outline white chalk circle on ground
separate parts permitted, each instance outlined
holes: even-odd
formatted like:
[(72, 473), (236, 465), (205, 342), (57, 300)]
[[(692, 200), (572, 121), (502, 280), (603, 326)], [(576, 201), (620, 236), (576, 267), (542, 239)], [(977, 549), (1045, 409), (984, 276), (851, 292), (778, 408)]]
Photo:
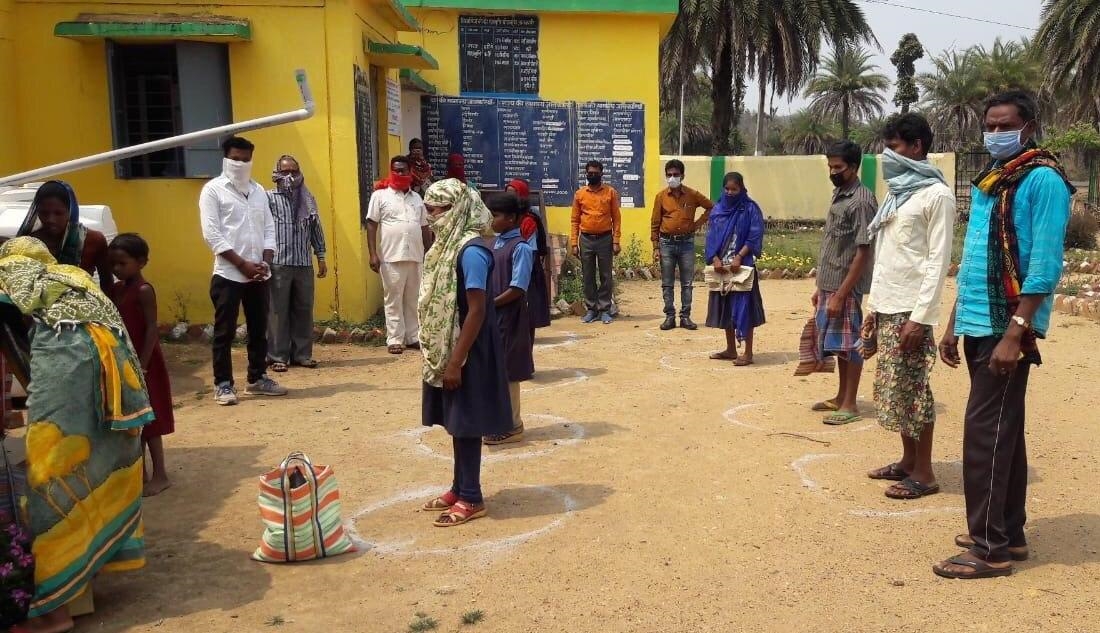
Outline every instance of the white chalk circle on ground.
[[(547, 384), (529, 387), (525, 387), (521, 388), (521, 393), (525, 394), (538, 392), (550, 389), (565, 387), (587, 381), (590, 379), (589, 375), (585, 372), (579, 369), (573, 369), (571, 377), (555, 382)], [(545, 371), (558, 371), (554, 369), (544, 370)]]
[(875, 426), (874, 421), (856, 427), (857, 422), (827, 430), (816, 431), (800, 429), (769, 429), (741, 420), (739, 415), (744, 411), (769, 406), (768, 404), (754, 403), (734, 407), (724, 412), (723, 417), (730, 423), (752, 431), (770, 433), (784, 433), (796, 435), (815, 436), (825, 436), (843, 433), (859, 432), (869, 430)]
[[(809, 472), (811, 465), (825, 460), (864, 458), (870, 460), (872, 456), (853, 454), (828, 453), (824, 454), (807, 454), (791, 462), (790, 467), (798, 476), (802, 486), (821, 498), (828, 498), (827, 492)], [(847, 514), (864, 518), (908, 518), (930, 514), (954, 514), (965, 513), (965, 508), (956, 506), (942, 506), (929, 508), (916, 508), (892, 511), (861, 507), (846, 509)], [(908, 504), (919, 503), (919, 500), (888, 500), (892, 503), (908, 506)], [(885, 481), (889, 484), (894, 482)]]
[(534, 346), (534, 350), (544, 350), (562, 347), (569, 347), (577, 344), (579, 340), (578, 335), (574, 332), (566, 331), (560, 333), (560, 337), (564, 338), (564, 340), (552, 343), (538, 343), (537, 337)]
[[(413, 505), (424, 502), (440, 494), (441, 486), (437, 485), (412, 488), (366, 506), (344, 520), (345, 530), (354, 544), (362, 551), (370, 551), (380, 555), (424, 556), (447, 555), (463, 552), (471, 552), (487, 554), (498, 554), (546, 534), (561, 526), (579, 507), (573, 497), (550, 486), (502, 484), (502, 487), (535, 491), (557, 498), (562, 508), (562, 513), (545, 525), (525, 532), (495, 539), (484, 539), (449, 548), (416, 548), (416, 539), (367, 541), (355, 528), (356, 521), (372, 513), (403, 503)], [(436, 530), (441, 529), (427, 524), (424, 530)], [(492, 509), (490, 505), (490, 520)]]
[[(739, 367), (734, 365), (732, 360), (716, 360), (708, 357), (717, 350), (697, 353), (685, 353), (662, 356), (659, 360), (659, 366), (663, 369), (670, 371), (690, 371), (694, 369), (728, 372), (752, 372), (752, 367)], [(797, 354), (779, 352), (772, 355), (783, 357), (783, 364), (799, 360)], [(692, 368), (682, 367), (683, 361), (692, 359), (703, 361), (696, 367)]]
[[(586, 438), (586, 431), (583, 425), (558, 416), (539, 414), (529, 414), (524, 416), (526, 422), (538, 421), (550, 425), (560, 425), (569, 429), (571, 435), (564, 439), (553, 440), (552, 444), (544, 448), (535, 448), (527, 450), (519, 450), (529, 443), (504, 445), (500, 448), (483, 447), (482, 463), (486, 464), (527, 459), (544, 456), (554, 452), (561, 448), (579, 444)], [(424, 436), (436, 428), (423, 426), (400, 433), (401, 437), (414, 439), (417, 450), (427, 456), (453, 463), (453, 457), (449, 454), (441, 453), (424, 441)], [(438, 432), (444, 433), (441, 427)], [(534, 430), (528, 426), (528, 431)]]

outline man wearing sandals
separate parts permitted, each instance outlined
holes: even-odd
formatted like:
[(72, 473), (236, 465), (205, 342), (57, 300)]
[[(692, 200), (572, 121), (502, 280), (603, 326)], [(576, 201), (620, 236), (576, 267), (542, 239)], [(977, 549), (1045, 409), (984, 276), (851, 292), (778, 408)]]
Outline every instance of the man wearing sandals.
[(940, 342), (940, 357), (950, 368), (960, 365), (959, 337), (964, 337), (964, 354), (972, 385), (964, 419), (963, 480), (969, 533), (956, 537), (955, 544), (968, 550), (933, 566), (934, 573), (947, 578), (972, 579), (1011, 575), (1014, 562), (1029, 557), (1025, 533), (1028, 470), (1025, 443), (1025, 403), (1030, 367), (1041, 363), (1037, 340), (1044, 338), (1049, 326), (1054, 291), (1061, 278), (1065, 232), (1070, 214), (1071, 186), (1053, 154), (1036, 148), (1037, 108), (1033, 97), (1021, 91), (1013, 91), (993, 97), (986, 103), (984, 144), (994, 160), (973, 182), (971, 212), (958, 279), (958, 297), (948, 330)]
[(931, 466), (935, 402), (930, 386), (930, 375), (937, 356), (932, 327), (938, 325), (941, 296), (950, 263), (955, 213), (955, 197), (942, 172), (926, 160), (933, 141), (933, 131), (923, 116), (909, 112), (887, 122), (883, 135), (886, 147), (882, 159), (882, 172), (890, 191), (871, 224), (870, 231), (875, 244), (875, 264), (868, 302), (869, 316), (863, 326), (863, 358), (879, 353), (873, 389), (879, 424), (888, 430), (901, 433), (902, 453), (901, 460), (868, 473), (869, 478), (896, 481), (885, 493), (890, 498), (910, 500), (940, 492)]
[[(323, 278), (327, 275), (326, 248), (316, 199), (305, 184), (299, 163), (293, 156), (284, 155), (276, 162), (272, 175), (275, 187), (267, 192), (269, 206), (274, 222), (277, 248), (272, 265), (272, 277), (270, 281), (270, 310), (268, 322), (268, 360), (274, 372), (286, 372), (291, 363), (308, 368), (316, 368), (317, 362), (312, 358), (315, 290), (313, 277)], [(315, 273), (311, 251), (318, 261)]]
[(839, 382), (836, 398), (813, 405), (813, 410), (833, 412), (824, 419), (825, 424), (842, 425), (860, 420), (856, 402), (863, 364), (860, 352), (860, 332), (862, 324), (862, 298), (870, 290), (873, 259), (868, 228), (878, 208), (874, 194), (860, 182), (859, 171), (862, 160), (862, 148), (851, 141), (842, 141), (831, 146), (827, 153), (829, 177), (835, 188), (826, 222), (819, 260), (816, 280), (817, 290), (812, 298), (817, 326), (818, 344), (823, 357), (835, 356), (838, 362)]

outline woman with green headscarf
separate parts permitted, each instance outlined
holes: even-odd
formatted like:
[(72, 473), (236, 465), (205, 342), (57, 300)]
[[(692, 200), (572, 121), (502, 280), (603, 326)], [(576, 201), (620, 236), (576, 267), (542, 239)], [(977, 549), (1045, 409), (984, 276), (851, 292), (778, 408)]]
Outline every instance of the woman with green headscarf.
[[(30, 605), (30, 621), (14, 630), (49, 633), (69, 631), (74, 626), (67, 605), (85, 592), (97, 572), (138, 569), (144, 565), (141, 502), (143, 480), (140, 429), (153, 420), (141, 369), (117, 310), (84, 270), (72, 265), (57, 264), (44, 243), (30, 237), (19, 237), (0, 245), (0, 300), (34, 320), (30, 347), (28, 417), (26, 440), (27, 488), (24, 501), (25, 519), (33, 536), (32, 552), (35, 566), (35, 592)], [(11, 353), (12, 345), (5, 345), (5, 353)]]
[(512, 427), (511, 407), (503, 358), (503, 347), (492, 301), (488, 300), (486, 290), (494, 259), (484, 240), (490, 235), (491, 215), (476, 191), (454, 178), (433, 183), (425, 193), (424, 200), (435, 241), (426, 255), (419, 299), (420, 341), (424, 360), (422, 405), (424, 426), (442, 425), (453, 438), (455, 467), (452, 489), (424, 505), (422, 510), (443, 512), (433, 524), (440, 527), (455, 526), (487, 515), (480, 484), (482, 437), (507, 433)]

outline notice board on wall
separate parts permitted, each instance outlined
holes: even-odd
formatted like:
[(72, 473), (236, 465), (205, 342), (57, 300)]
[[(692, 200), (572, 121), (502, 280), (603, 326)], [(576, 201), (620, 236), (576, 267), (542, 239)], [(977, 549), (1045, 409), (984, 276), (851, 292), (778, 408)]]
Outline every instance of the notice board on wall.
[(464, 15), (459, 17), (459, 40), (460, 90), (463, 95), (496, 95), (537, 96), (539, 92), (539, 24), (537, 16), (494, 16)]
[(465, 157), (467, 176), (481, 189), (502, 189), (513, 177), (529, 180), (532, 189), (540, 189), (547, 206), (571, 206), (575, 191), (585, 184), (583, 165), (592, 158), (604, 162), (605, 182), (620, 191), (623, 208), (644, 207), (644, 168), (645, 148), (644, 105), (640, 103), (560, 103), (543, 101), (424, 96), (421, 100), (423, 137), (434, 174), (446, 174), (446, 159), (449, 154), (458, 153)]

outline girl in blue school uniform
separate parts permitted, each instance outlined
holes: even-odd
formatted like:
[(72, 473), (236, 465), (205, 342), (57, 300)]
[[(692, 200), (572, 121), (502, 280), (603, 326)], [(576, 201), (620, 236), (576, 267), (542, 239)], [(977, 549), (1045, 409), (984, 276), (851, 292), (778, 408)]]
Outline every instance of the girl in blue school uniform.
[(454, 527), (487, 515), (480, 482), (482, 437), (506, 434), (512, 427), (511, 406), (504, 366), (503, 348), (494, 302), (487, 292), (494, 267), (493, 254), (483, 241), (490, 236), (491, 215), (476, 191), (457, 179), (451, 178), (432, 184), (423, 197), (435, 241), (425, 257), (419, 302), (420, 340), (424, 358), (422, 399), (423, 425), (442, 425), (452, 437), (455, 464), (451, 489), (422, 506), (425, 511), (442, 512), (433, 524), (439, 527)]
[(496, 308), (497, 320), (503, 344), (504, 366), (508, 382), (511, 410), (512, 429), (505, 433), (484, 437), (485, 445), (496, 445), (522, 441), (524, 428), (521, 416), (520, 395), (521, 382), (531, 380), (534, 374), (532, 317), (528, 299), (528, 290), (532, 282), (536, 252), (529, 240), (523, 237), (520, 225), (524, 213), (519, 200), (513, 192), (505, 192), (486, 199), (492, 215), (492, 229), (498, 236), (487, 241), (493, 253), (494, 267), (490, 276), (489, 293)]

